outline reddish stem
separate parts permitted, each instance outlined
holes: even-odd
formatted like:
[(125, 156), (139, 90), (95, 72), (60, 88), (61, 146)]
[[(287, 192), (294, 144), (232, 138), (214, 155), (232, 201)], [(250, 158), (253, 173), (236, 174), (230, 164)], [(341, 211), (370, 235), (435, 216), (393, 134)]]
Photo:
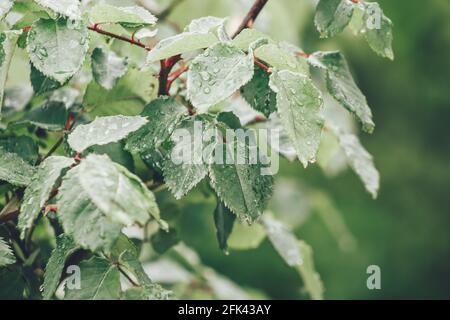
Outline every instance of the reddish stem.
[(269, 73), (271, 73), (271, 71), (270, 71), (268, 66), (267, 66), (257, 58), (255, 56), (254, 60), (255, 64), (257, 64), (259, 66), (264, 70)]
[(134, 36), (130, 38), (112, 33), (104, 30), (100, 29), (98, 23), (88, 26), (88, 30), (94, 31), (100, 34), (108, 36), (119, 40), (124, 41), (129, 43), (140, 47), (148, 51), (152, 50), (149, 48), (138, 40), (137, 42), (134, 38)]

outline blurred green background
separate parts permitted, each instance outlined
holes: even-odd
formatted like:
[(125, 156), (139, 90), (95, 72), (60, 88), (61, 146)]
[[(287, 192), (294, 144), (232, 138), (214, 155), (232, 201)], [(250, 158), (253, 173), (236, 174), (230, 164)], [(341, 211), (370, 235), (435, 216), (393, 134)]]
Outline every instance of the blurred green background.
[[(361, 135), (362, 142), (373, 155), (381, 176), (381, 189), (377, 201), (371, 199), (356, 176), (349, 170), (329, 180), (316, 165), (304, 170), (299, 163), (282, 162), (281, 174), (322, 190), (331, 197), (357, 241), (357, 247), (351, 252), (342, 251), (318, 215), (314, 214), (295, 230), (297, 235), (313, 247), (316, 266), (325, 285), (325, 299), (357, 299), (450, 298), (450, 141), (450, 0), (380, 0), (384, 13), (394, 21), (394, 49), (396, 57), (394, 62), (376, 56), (363, 40), (347, 32), (331, 40), (320, 40), (313, 23), (314, 0), (271, 0), (256, 24), (278, 40), (286, 40), (301, 46), (307, 52), (338, 49), (344, 52), (359, 86), (366, 95), (373, 112), (377, 127), (373, 135)], [(306, 297), (301, 290), (302, 283), (297, 273), (286, 266), (273, 250), (266, 239), (257, 250), (233, 251), (227, 256), (218, 251), (211, 213), (214, 208), (214, 202), (204, 205), (194, 202), (184, 208), (182, 234), (187, 243), (199, 252), (204, 262), (242, 285), (262, 290), (271, 298), (297, 299)], [(230, 16), (230, 25), (238, 23), (252, 1), (226, 0), (185, 0), (168, 18), (183, 26), (192, 19), (207, 15)], [(381, 266), (381, 290), (368, 290), (366, 286), (366, 267), (373, 264)], [(300, 197), (293, 211), (302, 206)]]

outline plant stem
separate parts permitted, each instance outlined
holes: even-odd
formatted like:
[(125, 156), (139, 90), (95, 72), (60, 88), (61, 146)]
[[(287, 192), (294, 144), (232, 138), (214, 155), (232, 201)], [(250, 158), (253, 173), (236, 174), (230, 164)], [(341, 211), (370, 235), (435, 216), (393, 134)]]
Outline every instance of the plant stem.
[(135, 45), (140, 47), (148, 51), (152, 50), (144, 44), (139, 41), (140, 40), (135, 40), (134, 38), (130, 38), (112, 33), (101, 29), (99, 28), (99, 24), (95, 24), (87, 27), (89, 30), (94, 31), (100, 34), (104, 35)]
[(268, 1), (269, 0), (256, 0), (255, 2), (244, 19), (239, 27), (233, 35), (232, 38), (234, 38), (241, 32), (245, 29), (250, 27), (256, 19)]

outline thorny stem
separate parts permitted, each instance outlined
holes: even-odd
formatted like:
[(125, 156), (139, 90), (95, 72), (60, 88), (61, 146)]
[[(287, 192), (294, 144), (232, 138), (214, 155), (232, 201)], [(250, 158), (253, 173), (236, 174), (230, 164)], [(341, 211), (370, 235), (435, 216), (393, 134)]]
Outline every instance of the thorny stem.
[(233, 35), (232, 38), (234, 38), (245, 29), (251, 27), (251, 26), (254, 22), (268, 1), (269, 0), (256, 0), (252, 7), (250, 9), (246, 16), (239, 27)]

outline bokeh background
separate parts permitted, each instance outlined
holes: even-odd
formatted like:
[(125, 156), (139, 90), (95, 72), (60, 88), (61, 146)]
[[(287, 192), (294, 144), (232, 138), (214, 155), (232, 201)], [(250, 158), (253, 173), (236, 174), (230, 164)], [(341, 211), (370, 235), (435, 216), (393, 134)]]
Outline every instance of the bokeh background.
[[(313, 23), (314, 0), (271, 0), (256, 24), (276, 39), (289, 41), (302, 47), (307, 52), (338, 49), (344, 52), (360, 87), (367, 96), (377, 127), (373, 135), (361, 135), (362, 142), (373, 155), (381, 176), (381, 189), (378, 199), (374, 201), (365, 191), (357, 177), (350, 170), (330, 179), (316, 165), (304, 170), (299, 163), (282, 162), (281, 175), (304, 185), (321, 190), (328, 195), (334, 206), (341, 214), (357, 243), (353, 250), (342, 250), (319, 214), (312, 212), (304, 222), (296, 224), (295, 233), (313, 247), (316, 266), (325, 285), (325, 299), (359, 299), (450, 298), (450, 99), (450, 2), (446, 0), (378, 0), (386, 15), (394, 21), (394, 49), (396, 57), (394, 62), (376, 56), (364, 41), (348, 32), (330, 40), (320, 40)], [(296, 299), (305, 297), (298, 274), (283, 264), (266, 239), (256, 250), (233, 251), (227, 256), (218, 252), (211, 215), (215, 202), (203, 204), (194, 200), (183, 211), (182, 237), (201, 255), (203, 262), (241, 285), (261, 290), (270, 298)], [(230, 16), (230, 25), (237, 24), (253, 1), (227, 0), (184, 0), (168, 18), (184, 27), (191, 19), (207, 15)], [(382, 290), (368, 290), (366, 286), (366, 267), (373, 264), (381, 267)], [(291, 200), (292, 213), (301, 215), (305, 206), (300, 196)]]

